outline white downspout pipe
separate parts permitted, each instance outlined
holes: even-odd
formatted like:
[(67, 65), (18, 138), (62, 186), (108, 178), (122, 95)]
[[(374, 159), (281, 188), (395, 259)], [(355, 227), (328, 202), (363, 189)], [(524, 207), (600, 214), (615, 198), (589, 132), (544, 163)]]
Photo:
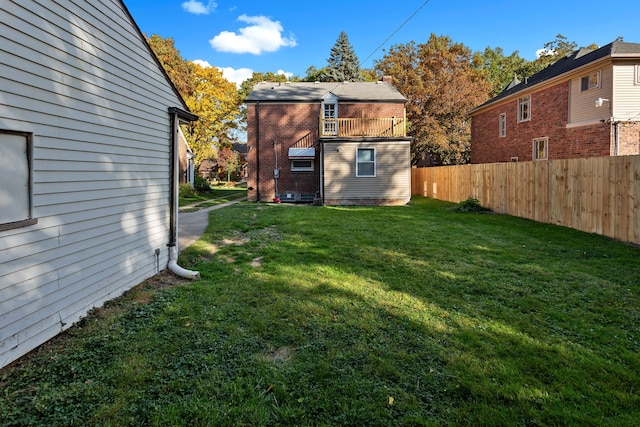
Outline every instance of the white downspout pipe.
[(194, 280), (200, 279), (200, 272), (196, 271), (189, 270), (182, 267), (177, 264), (178, 252), (177, 245), (169, 248), (169, 256), (168, 269), (172, 272), (178, 276), (189, 279)]
[(177, 264), (178, 252), (178, 209), (179, 179), (179, 131), (180, 133), (178, 111), (170, 108), (172, 138), (171, 161), (171, 170), (170, 189), (171, 193), (170, 214), (170, 235), (170, 241), (168, 245), (169, 251), (169, 261), (167, 267), (169, 270), (178, 276), (193, 280), (200, 278), (200, 272), (185, 269)]

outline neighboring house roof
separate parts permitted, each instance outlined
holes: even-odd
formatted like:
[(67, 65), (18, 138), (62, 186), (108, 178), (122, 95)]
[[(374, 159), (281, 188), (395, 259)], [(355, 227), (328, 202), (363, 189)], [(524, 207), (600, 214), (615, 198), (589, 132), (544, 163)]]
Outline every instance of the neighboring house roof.
[(633, 57), (640, 58), (640, 43), (629, 43), (617, 40), (598, 49), (594, 50), (583, 48), (575, 51), (562, 58), (530, 77), (521, 82), (514, 84), (517, 79), (509, 84), (500, 94), (484, 103), (472, 110), (472, 112), (494, 103), (513, 94), (523, 91), (577, 69), (601, 59), (609, 57), (614, 58), (626, 58)]
[(248, 103), (255, 102), (297, 102), (322, 101), (324, 96), (330, 93), (338, 97), (340, 101), (371, 102), (407, 102), (406, 98), (390, 84), (385, 82), (287, 82), (283, 83), (273, 82), (263, 82), (255, 85), (254, 89), (244, 101)]
[(246, 142), (242, 142), (240, 143), (233, 143), (232, 146), (232, 150), (237, 152), (241, 154), (247, 154), (247, 144)]

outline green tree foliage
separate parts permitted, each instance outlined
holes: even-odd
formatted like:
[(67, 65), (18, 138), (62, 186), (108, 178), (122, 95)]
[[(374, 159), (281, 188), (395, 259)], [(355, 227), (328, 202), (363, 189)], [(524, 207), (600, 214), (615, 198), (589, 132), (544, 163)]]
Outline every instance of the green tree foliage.
[(355, 82), (364, 80), (361, 74), (358, 57), (350, 43), (345, 32), (341, 32), (335, 44), (330, 51), (330, 56), (327, 61), (327, 72), (325, 81), (334, 81), (338, 82), (349, 81)]
[(184, 59), (175, 47), (173, 39), (153, 35), (147, 39), (156, 56), (191, 111), (199, 116), (199, 120), (185, 127), (185, 136), (196, 156), (194, 161), (197, 168), (204, 159), (215, 159), (221, 146), (231, 143), (233, 131), (238, 127), (239, 110), (241, 101), (235, 85), (222, 77), (220, 70), (215, 67), (205, 68)]
[(478, 52), (474, 53), (474, 63), (486, 72), (486, 76), (491, 86), (489, 96), (494, 97), (504, 90), (516, 76), (522, 76), (526, 68), (527, 60), (519, 56), (517, 50), (508, 56), (505, 55), (502, 48), (498, 47), (494, 49), (488, 47), (482, 52)]
[(470, 122), (468, 111), (487, 100), (490, 86), (483, 70), (473, 62), (473, 55), (469, 48), (459, 43), (454, 43), (449, 37), (432, 34), (426, 44), (417, 44), (413, 42), (391, 47), (381, 60), (376, 61), (375, 69), (382, 74), (392, 76), (394, 85), (408, 100), (407, 106), (408, 134), (414, 138), (411, 149), (413, 164), (426, 155), (441, 164), (462, 164), (468, 162), (470, 149)]
[(240, 166), (240, 156), (238, 152), (231, 149), (231, 147), (225, 147), (220, 150), (218, 158), (218, 165), (222, 173), (224, 173), (227, 177), (227, 181), (231, 181), (231, 175), (237, 173)]

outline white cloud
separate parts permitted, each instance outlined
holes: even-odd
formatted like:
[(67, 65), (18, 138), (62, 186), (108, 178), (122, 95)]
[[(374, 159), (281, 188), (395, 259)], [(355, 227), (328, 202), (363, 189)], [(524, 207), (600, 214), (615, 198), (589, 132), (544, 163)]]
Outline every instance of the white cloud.
[(202, 67), (203, 68), (210, 68), (211, 66), (211, 64), (207, 61), (206, 61), (198, 59), (197, 60), (193, 60), (192, 62)]
[(276, 74), (279, 75), (283, 75), (288, 79), (289, 79), (294, 76), (293, 72), (286, 72), (283, 70), (278, 70)]
[(249, 68), (243, 68), (235, 69), (231, 67), (219, 68), (222, 72), (224, 78), (236, 84), (239, 89), (241, 83), (253, 76), (253, 70)]
[(296, 41), (292, 34), (288, 37), (282, 37), (283, 28), (279, 21), (273, 21), (269, 18), (264, 16), (248, 16), (243, 14), (237, 19), (250, 25), (239, 29), (239, 33), (227, 31), (223, 31), (209, 41), (211, 45), (216, 51), (235, 53), (250, 53), (256, 55), (266, 52), (273, 52), (282, 47), (291, 47), (296, 46)]
[(195, 0), (189, 0), (182, 3), (182, 8), (186, 11), (190, 13), (197, 14), (208, 14), (212, 12), (218, 5), (213, 1), (209, 1), (206, 5), (203, 2)]

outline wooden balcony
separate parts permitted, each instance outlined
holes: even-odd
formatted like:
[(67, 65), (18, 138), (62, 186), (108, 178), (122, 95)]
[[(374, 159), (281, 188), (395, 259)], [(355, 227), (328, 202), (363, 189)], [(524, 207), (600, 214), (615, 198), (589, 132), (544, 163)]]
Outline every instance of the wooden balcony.
[(389, 138), (406, 136), (406, 128), (404, 118), (364, 118), (338, 118), (334, 119), (328, 118), (320, 118), (320, 137), (385, 137)]

